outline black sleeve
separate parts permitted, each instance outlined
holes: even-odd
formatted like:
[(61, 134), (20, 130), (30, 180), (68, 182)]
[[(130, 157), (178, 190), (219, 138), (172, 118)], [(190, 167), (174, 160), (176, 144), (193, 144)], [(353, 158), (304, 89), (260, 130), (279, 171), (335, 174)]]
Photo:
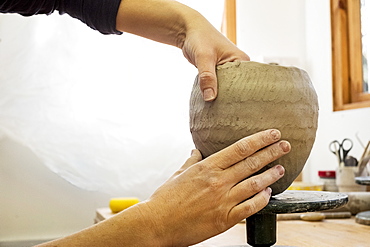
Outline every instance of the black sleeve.
[(79, 19), (93, 29), (97, 30), (104, 34), (120, 34), (122, 33), (116, 30), (116, 17), (121, 0), (0, 0), (0, 9), (1, 13), (18, 13), (25, 16), (29, 16), (37, 14), (51, 14), (54, 10), (58, 10), (62, 14), (66, 13), (75, 18)]

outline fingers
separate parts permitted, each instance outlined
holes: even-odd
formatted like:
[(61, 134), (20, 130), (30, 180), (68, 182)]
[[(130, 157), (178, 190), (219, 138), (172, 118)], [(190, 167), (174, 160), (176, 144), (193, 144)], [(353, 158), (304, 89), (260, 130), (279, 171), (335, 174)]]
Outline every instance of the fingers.
[(280, 165), (276, 165), (262, 173), (251, 177), (237, 184), (230, 190), (229, 194), (230, 198), (235, 204), (239, 204), (240, 202), (245, 200), (249, 198), (255, 194), (263, 190), (268, 186), (272, 184), (284, 176), (285, 171), (284, 167)]
[[(192, 39), (188, 42), (186, 42), (183, 48), (183, 53), (188, 60), (198, 68), (198, 76), (199, 84), (203, 97), (204, 101), (213, 101), (217, 97), (218, 91), (218, 83), (216, 73), (216, 66), (227, 62), (238, 61), (248, 61), (250, 60), (249, 56), (240, 50), (220, 33), (218, 32), (212, 34), (218, 36), (213, 38), (218, 42), (209, 42), (210, 39), (203, 40), (198, 38)], [(196, 39), (195, 46), (193, 43)]]
[(268, 187), (258, 193), (253, 197), (248, 200), (241, 203), (237, 205), (230, 211), (229, 216), (229, 221), (235, 223), (239, 222), (243, 219), (247, 218), (252, 215), (263, 209), (268, 203), (270, 199), (272, 190)]
[[(262, 209), (262, 208), (266, 206), (271, 195), (271, 189), (266, 189), (266, 187), (277, 181), (284, 176), (285, 170), (283, 166), (277, 165), (260, 174), (247, 178), (249, 179), (242, 180), (250, 174), (257, 171), (267, 164), (289, 152), (292, 149), (288, 141), (280, 141), (258, 152), (225, 171), (230, 172), (230, 176), (235, 176), (236, 181), (243, 181), (237, 184), (230, 190), (229, 195), (230, 201), (236, 205), (230, 212), (231, 221), (237, 222), (244, 218), (246, 218)], [(251, 198), (254, 194), (255, 196)]]
[[(290, 152), (291, 148), (290, 143), (286, 141), (280, 141), (269, 146), (257, 152), (245, 159), (232, 166), (229, 169), (225, 170), (229, 173), (228, 176), (233, 178), (232, 182), (238, 183), (238, 182), (255, 173), (261, 169), (261, 168), (277, 159)], [(261, 188), (262, 189), (269, 185), (268, 183), (265, 187)]]
[[(244, 138), (205, 159), (204, 161), (221, 169), (225, 169), (250, 156), (259, 150), (274, 143), (280, 139), (281, 135), (280, 131), (273, 129), (265, 130)], [(261, 165), (261, 169), (266, 163)]]

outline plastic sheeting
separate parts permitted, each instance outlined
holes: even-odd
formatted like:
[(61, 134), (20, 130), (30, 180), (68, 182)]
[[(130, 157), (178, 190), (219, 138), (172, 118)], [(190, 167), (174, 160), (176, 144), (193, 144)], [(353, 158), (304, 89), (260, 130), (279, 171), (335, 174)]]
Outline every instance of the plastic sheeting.
[[(183, 164), (193, 147), (188, 125), (188, 102), (193, 81), (197, 73), (196, 69), (183, 58), (181, 50), (128, 34), (117, 36), (104, 36), (66, 15), (53, 14), (49, 16), (22, 17), (18, 15), (0, 15), (0, 135), (6, 135), (29, 147), (47, 167), (76, 186), (88, 190), (95, 190), (114, 195), (134, 195), (144, 199), (148, 196), (175, 171)], [(221, 20), (222, 1), (218, 1), (219, 5), (216, 20)]]

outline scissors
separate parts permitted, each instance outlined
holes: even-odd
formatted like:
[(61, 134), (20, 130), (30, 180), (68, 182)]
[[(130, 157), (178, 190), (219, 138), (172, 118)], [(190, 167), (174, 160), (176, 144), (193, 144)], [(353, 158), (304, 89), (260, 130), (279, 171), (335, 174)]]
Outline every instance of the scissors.
[(330, 143), (329, 146), (330, 151), (338, 157), (338, 160), (340, 165), (344, 164), (344, 162), (349, 152), (352, 148), (353, 147), (353, 143), (351, 139), (346, 138), (340, 143), (339, 141), (335, 140)]

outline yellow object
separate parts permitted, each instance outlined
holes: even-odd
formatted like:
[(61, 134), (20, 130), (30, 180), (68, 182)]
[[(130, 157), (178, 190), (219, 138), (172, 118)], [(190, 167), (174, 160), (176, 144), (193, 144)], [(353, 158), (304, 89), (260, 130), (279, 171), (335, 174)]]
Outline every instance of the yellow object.
[(110, 201), (109, 206), (112, 212), (113, 213), (117, 213), (130, 207), (140, 202), (138, 198), (130, 197), (122, 197), (120, 198), (112, 198)]
[(300, 182), (293, 182), (291, 186), (287, 189), (290, 190), (301, 190), (318, 191), (323, 191), (323, 184), (315, 184)]

